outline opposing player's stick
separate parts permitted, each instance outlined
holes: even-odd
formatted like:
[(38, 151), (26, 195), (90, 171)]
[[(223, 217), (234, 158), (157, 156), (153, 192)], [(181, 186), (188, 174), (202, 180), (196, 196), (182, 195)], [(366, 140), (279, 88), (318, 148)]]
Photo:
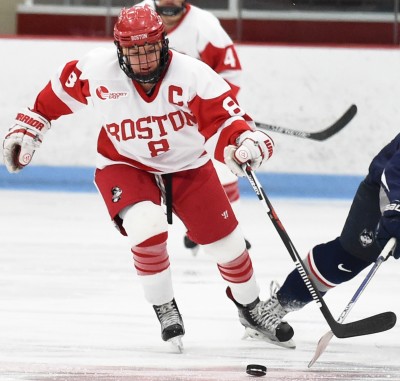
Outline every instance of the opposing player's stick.
[[(394, 248), (396, 244), (396, 238), (391, 238), (385, 246), (381, 253), (370, 270), (357, 290), (339, 317), (337, 321), (341, 324), (343, 322), (362, 293), (382, 263), (391, 255)], [(322, 336), (318, 342), (316, 350), (314, 356), (311, 360), (308, 365), (309, 368), (314, 364), (325, 350), (333, 336), (332, 331), (328, 331), (325, 335)]]
[(353, 104), (336, 122), (324, 129), (320, 131), (316, 132), (309, 132), (287, 128), (283, 127), (259, 122), (255, 122), (256, 126), (260, 129), (279, 133), (302, 138), (315, 140), (319, 141), (323, 141), (327, 139), (335, 134), (345, 127), (353, 118), (357, 112), (357, 106)]
[(306, 272), (303, 262), (286, 231), (283, 225), (272, 206), (256, 176), (249, 165), (244, 165), (243, 169), (254, 191), (266, 209), (269, 217), (287, 249), (301, 277), (312, 297), (318, 306), (329, 326), (333, 334), (339, 338), (344, 338), (371, 334), (389, 330), (396, 324), (396, 315), (392, 312), (386, 312), (360, 320), (345, 324), (336, 321), (332, 315), (322, 296), (317, 288)]

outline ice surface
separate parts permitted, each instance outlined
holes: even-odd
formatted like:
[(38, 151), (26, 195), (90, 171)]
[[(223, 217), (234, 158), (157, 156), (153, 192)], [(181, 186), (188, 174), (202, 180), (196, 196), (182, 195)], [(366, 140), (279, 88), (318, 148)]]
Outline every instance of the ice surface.
[[(398, 325), (388, 332), (350, 339), (333, 338), (326, 351), (311, 370), (306, 367), (313, 355), (318, 339), (329, 329), (315, 303), (287, 317), (295, 330), (296, 350), (289, 350), (252, 340), (241, 340), (243, 329), (237, 319), (235, 307), (225, 296), (225, 285), (212, 261), (201, 252), (194, 258), (182, 245), (183, 227), (177, 219), (170, 231), (169, 248), (176, 298), (185, 321), (184, 354), (179, 354), (160, 339), (160, 328), (153, 310), (145, 301), (133, 266), (128, 241), (115, 230), (98, 195), (81, 193), (61, 193), (0, 190), (0, 380), (59, 380), (74, 381), (84, 380), (187, 381), (248, 380), (252, 378), (244, 373), (248, 363), (264, 364), (268, 368), (266, 380), (400, 380), (400, 329)], [(270, 199), (299, 252), (304, 255), (314, 244), (332, 239), (339, 233), (351, 201), (279, 199)], [(252, 243), (251, 255), (264, 298), (268, 296), (270, 281), (274, 279), (282, 283), (287, 273), (293, 266), (291, 259), (255, 196), (243, 199), (241, 221), (246, 236)], [(400, 312), (399, 263), (392, 259), (384, 263), (347, 318), (348, 322), (384, 311)], [(330, 292), (325, 299), (334, 316), (338, 317), (365, 276), (366, 270), (354, 280)]]

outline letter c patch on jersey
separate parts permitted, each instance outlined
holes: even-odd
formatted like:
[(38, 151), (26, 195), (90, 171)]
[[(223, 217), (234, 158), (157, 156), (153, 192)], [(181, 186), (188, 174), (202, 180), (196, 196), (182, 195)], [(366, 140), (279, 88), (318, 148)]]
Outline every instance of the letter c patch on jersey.
[(183, 92), (182, 88), (172, 85), (169, 87), (168, 97), (169, 103), (174, 104), (178, 106), (183, 106), (184, 102), (183, 104), (182, 98)]

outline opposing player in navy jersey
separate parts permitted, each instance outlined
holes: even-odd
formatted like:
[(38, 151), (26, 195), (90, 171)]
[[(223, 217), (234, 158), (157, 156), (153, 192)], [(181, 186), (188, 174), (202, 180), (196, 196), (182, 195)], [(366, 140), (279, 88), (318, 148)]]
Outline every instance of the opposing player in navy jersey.
[[(10, 172), (18, 172), (31, 162), (33, 154), (40, 146), (54, 119), (79, 111), (90, 104), (93, 115), (102, 119), (102, 127), (98, 137), (95, 182), (111, 218), (122, 234), (128, 236), (135, 267), (147, 301), (152, 304), (161, 325), (162, 340), (172, 342), (182, 349), (181, 339), (185, 332), (183, 321), (174, 296), (167, 243), (168, 227), (174, 213), (183, 221), (191, 238), (201, 245), (217, 264), (220, 274), (227, 284), (227, 293), (237, 306), (240, 321), (253, 336), (284, 346), (293, 346), (291, 339), (293, 331), (288, 323), (279, 321), (259, 298), (259, 288), (245, 241), (237, 220), (212, 164), (210, 154), (205, 149), (206, 142), (213, 137), (217, 142), (212, 156), (224, 163), (237, 175), (243, 175), (242, 164), (247, 163), (256, 169), (273, 154), (274, 146), (272, 139), (264, 132), (255, 130), (251, 119), (236, 101), (230, 85), (206, 64), (194, 58), (169, 49), (164, 26), (159, 15), (150, 6), (134, 7), (121, 10), (114, 28), (115, 47), (94, 49), (80, 59), (69, 62), (59, 69), (47, 85), (37, 96), (33, 106), (20, 111), (2, 143), (5, 165)], [(79, 125), (73, 133), (80, 134)]]
[[(184, 0), (145, 0), (136, 5), (141, 6), (146, 4), (154, 8), (162, 18), (169, 41), (170, 48), (191, 56), (204, 62), (228, 82), (233, 93), (237, 98), (241, 85), (242, 66), (234, 44), (232, 40), (223, 28), (218, 19), (210, 12), (199, 8)], [(236, 214), (240, 215), (240, 197), (238, 179), (229, 169), (226, 165), (215, 159), (213, 162), (220, 180)], [(186, 235), (184, 239), (185, 247), (192, 249), (193, 254), (197, 253), (199, 246)], [(207, 146), (212, 152), (213, 148), (213, 141), (208, 141)], [(252, 246), (247, 239), (245, 245), (248, 249)]]
[[(320, 292), (323, 294), (342, 283), (351, 280), (364, 269), (376, 260), (386, 243), (393, 237), (400, 241), (400, 133), (376, 155), (370, 164), (368, 174), (360, 184), (354, 198), (347, 218), (341, 233), (338, 237), (326, 243), (319, 244), (312, 248), (304, 260), (306, 270)], [(278, 315), (281, 319), (289, 312), (301, 309), (312, 300), (311, 296), (297, 270), (293, 270), (287, 277), (281, 288), (275, 292), (270, 301), (274, 305)], [(393, 255), (397, 260), (400, 256), (400, 244), (396, 245)]]

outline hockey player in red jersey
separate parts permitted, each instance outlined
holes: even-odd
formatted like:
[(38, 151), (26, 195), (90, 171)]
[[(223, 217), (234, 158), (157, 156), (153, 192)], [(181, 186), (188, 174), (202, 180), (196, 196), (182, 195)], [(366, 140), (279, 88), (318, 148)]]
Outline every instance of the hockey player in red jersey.
[[(274, 144), (268, 135), (253, 128), (252, 120), (238, 104), (230, 86), (206, 64), (189, 56), (170, 50), (161, 19), (155, 11), (146, 6), (123, 9), (114, 28), (115, 47), (109, 49), (99, 48), (91, 51), (81, 59), (65, 64), (38, 95), (32, 108), (21, 110), (3, 141), (4, 162), (10, 172), (18, 172), (29, 163), (55, 119), (76, 112), (89, 105), (94, 115), (102, 120), (102, 127), (98, 137), (95, 182), (112, 219), (122, 234), (128, 236), (135, 267), (147, 301), (152, 304), (160, 322), (162, 339), (182, 347), (181, 339), (185, 331), (181, 315), (174, 297), (167, 246), (168, 228), (173, 213), (183, 221), (191, 239), (200, 244), (215, 261), (222, 277), (227, 283), (227, 292), (238, 308), (240, 321), (252, 335), (285, 346), (293, 346), (291, 339), (294, 330), (285, 322), (277, 322), (276, 316), (268, 313), (264, 301), (259, 300), (259, 288), (241, 230), (204, 145), (211, 137), (217, 140), (214, 156), (229, 167), (237, 176), (242, 174), (242, 164), (249, 163), (255, 170), (273, 154)], [(74, 133), (79, 134), (79, 125)]]
[[(153, 7), (162, 18), (169, 41), (170, 48), (198, 59), (204, 62), (228, 82), (236, 98), (240, 90), (242, 69), (239, 58), (232, 40), (223, 28), (217, 18), (211, 13), (192, 5), (184, 0), (145, 0), (136, 5), (141, 6), (146, 4)], [(238, 178), (221, 162), (214, 160), (214, 165), (220, 180), (236, 214), (240, 215), (240, 198), (238, 182)], [(187, 248), (193, 249), (193, 253), (196, 254), (199, 246), (185, 235), (184, 243)], [(213, 143), (211, 140), (207, 145), (208, 150), (213, 150)], [(251, 246), (247, 239), (246, 246), (249, 250)]]

